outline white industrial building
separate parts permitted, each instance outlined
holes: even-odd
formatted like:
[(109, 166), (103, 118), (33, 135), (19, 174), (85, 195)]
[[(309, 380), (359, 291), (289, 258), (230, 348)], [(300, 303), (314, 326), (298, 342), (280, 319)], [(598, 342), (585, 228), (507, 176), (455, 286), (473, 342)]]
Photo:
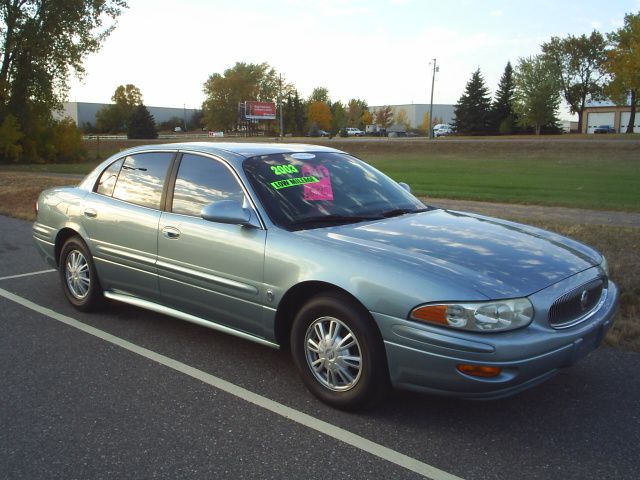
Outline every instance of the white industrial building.
[[(69, 117), (75, 122), (77, 126), (82, 127), (87, 124), (96, 125), (96, 113), (101, 109), (110, 104), (81, 102), (66, 102), (62, 104), (62, 109), (54, 114), (57, 118), (62, 118)], [(155, 119), (156, 125), (176, 117), (188, 122), (197, 110), (184, 108), (160, 107), (146, 106)]]
[[(390, 105), (395, 115), (401, 110), (405, 111), (407, 118), (410, 123), (411, 128), (419, 128), (423, 122), (424, 115), (429, 113), (430, 104), (405, 104), (403, 105)], [(455, 105), (439, 104), (433, 104), (433, 113), (432, 124), (437, 123), (449, 123), (453, 122)], [(384, 106), (369, 106), (369, 111), (374, 115), (377, 110), (386, 107)]]

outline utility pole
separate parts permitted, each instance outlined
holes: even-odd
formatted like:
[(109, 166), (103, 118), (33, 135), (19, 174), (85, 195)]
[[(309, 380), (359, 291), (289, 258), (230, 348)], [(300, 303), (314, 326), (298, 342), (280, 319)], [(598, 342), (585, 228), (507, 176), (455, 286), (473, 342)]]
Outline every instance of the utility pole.
[(186, 105), (187, 104), (183, 103), (183, 126), (184, 130), (182, 131), (186, 132), (187, 131), (186, 116)]
[(429, 114), (429, 139), (433, 139), (433, 98), (434, 92), (435, 74), (438, 69), (435, 57), (432, 61), (433, 65), (433, 70), (431, 90), (431, 94)]
[(283, 126), (284, 125), (283, 120), (283, 114), (282, 93), (282, 74), (280, 74), (279, 77), (279, 109), (280, 107), (279, 124), (280, 135), (281, 139), (284, 135)]

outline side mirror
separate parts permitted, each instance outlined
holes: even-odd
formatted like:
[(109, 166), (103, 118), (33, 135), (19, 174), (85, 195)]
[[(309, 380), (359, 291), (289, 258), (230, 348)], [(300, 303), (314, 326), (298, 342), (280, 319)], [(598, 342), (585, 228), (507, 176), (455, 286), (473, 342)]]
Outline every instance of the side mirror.
[(259, 228), (259, 224), (253, 215), (251, 210), (247, 208), (243, 208), (242, 203), (235, 200), (220, 200), (203, 207), (201, 211), (201, 217), (206, 220), (214, 222), (239, 225)]
[(408, 192), (411, 193), (411, 188), (407, 183), (403, 182), (398, 182), (401, 187)]

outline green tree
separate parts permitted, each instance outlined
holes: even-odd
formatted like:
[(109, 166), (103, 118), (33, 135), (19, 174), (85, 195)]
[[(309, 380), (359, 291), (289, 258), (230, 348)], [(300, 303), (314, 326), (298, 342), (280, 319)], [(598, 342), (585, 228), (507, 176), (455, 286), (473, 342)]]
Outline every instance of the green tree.
[(187, 130), (199, 130), (203, 128), (203, 114), (202, 110), (195, 110), (191, 116), (187, 121)]
[(517, 121), (517, 117), (514, 110), (514, 102), (515, 86), (513, 78), (513, 68), (510, 61), (508, 62), (499, 83), (491, 108), (491, 130), (495, 133), (506, 134), (510, 134), (514, 132)]
[(631, 111), (628, 125), (626, 127), (626, 133), (633, 133), (637, 109), (640, 102), (640, 13), (625, 15), (624, 26), (607, 36), (610, 47), (607, 60), (605, 64), (606, 68), (613, 78), (605, 88), (605, 93), (619, 105), (626, 105), (630, 102)]
[(126, 123), (127, 117), (120, 107), (114, 104), (106, 105), (96, 112), (96, 130), (100, 133), (118, 133), (126, 131)]
[(245, 101), (257, 101), (274, 102), (277, 97), (279, 86), (279, 78), (275, 70), (266, 63), (256, 64), (237, 62), (232, 68), (225, 70), (223, 74), (215, 73), (210, 76), (204, 84), (203, 89), (206, 98), (203, 104), (203, 113), (205, 125), (211, 130), (231, 130), (237, 125), (238, 117), (238, 104)]
[(119, 85), (114, 92), (111, 98), (113, 104), (102, 107), (96, 114), (96, 127), (99, 132), (119, 133), (127, 130), (129, 119), (137, 107), (143, 104), (143, 97), (139, 88), (131, 84)]
[(53, 133), (54, 124), (50, 114), (64, 98), (68, 90), (68, 79), (72, 71), (81, 77), (84, 73), (83, 60), (87, 54), (97, 51), (115, 26), (104, 24), (118, 17), (127, 3), (123, 0), (5, 0), (0, 3), (0, 122), (10, 114), (16, 118), (24, 135), (22, 139), (23, 153), (31, 159), (45, 158), (52, 151), (51, 142), (47, 140)]
[(392, 125), (393, 121), (393, 109), (389, 105), (379, 108), (375, 113), (375, 123), (379, 126), (386, 129)]
[(143, 104), (143, 97), (139, 88), (132, 84), (125, 85), (119, 85), (116, 89), (111, 99), (114, 103), (131, 109), (132, 112), (135, 107)]
[(297, 136), (300, 136), (304, 134), (306, 119), (306, 110), (304, 102), (300, 99), (298, 91), (294, 89), (290, 93), (289, 91), (284, 107), (284, 125), (285, 133), (290, 133)]
[(0, 156), (4, 159), (11, 162), (16, 162), (19, 160), (22, 153), (22, 147), (20, 143), (23, 137), (17, 120), (13, 115), (8, 114), (0, 126)]
[(485, 84), (479, 68), (473, 74), (466, 86), (465, 91), (456, 104), (454, 111), (454, 125), (458, 133), (469, 135), (481, 135), (489, 133), (491, 101), (490, 103), (489, 91)]
[(586, 104), (587, 98), (602, 96), (605, 77), (606, 43), (603, 35), (595, 30), (588, 37), (584, 34), (578, 37), (570, 35), (566, 38), (552, 37), (550, 41), (542, 44), (542, 49), (545, 60), (549, 61), (555, 65), (559, 81), (559, 87), (572, 113), (579, 113), (579, 131), (582, 131), (583, 115)]
[(347, 126), (347, 115), (348, 113), (345, 107), (340, 100), (331, 105), (332, 118), (331, 131), (336, 132)]
[(332, 103), (330, 101), (329, 92), (327, 88), (323, 87), (316, 87), (314, 89), (309, 97), (308, 102), (310, 104), (314, 102), (323, 102), (328, 104)]
[(140, 104), (135, 108), (130, 117), (127, 132), (127, 137), (130, 139), (154, 139), (158, 137), (154, 118), (144, 104)]
[(526, 127), (533, 127), (536, 135), (540, 135), (542, 127), (551, 124), (555, 124), (557, 120), (556, 114), (560, 101), (558, 75), (554, 64), (541, 55), (520, 59), (514, 76), (515, 86), (515, 101), (514, 108), (519, 117), (520, 124)]
[(359, 99), (350, 99), (347, 105), (347, 126), (352, 127), (363, 129), (366, 124), (364, 123), (363, 118), (364, 113), (368, 111), (368, 107), (366, 101)]

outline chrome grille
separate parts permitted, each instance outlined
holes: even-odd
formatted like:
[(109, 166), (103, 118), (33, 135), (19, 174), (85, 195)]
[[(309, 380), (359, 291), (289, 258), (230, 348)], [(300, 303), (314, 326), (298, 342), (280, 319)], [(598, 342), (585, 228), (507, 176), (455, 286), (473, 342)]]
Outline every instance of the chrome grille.
[(598, 278), (579, 287), (567, 293), (560, 297), (554, 302), (549, 311), (549, 322), (551, 326), (557, 328), (567, 326), (578, 321), (585, 316), (598, 305), (603, 291), (607, 287), (607, 282), (606, 278)]

